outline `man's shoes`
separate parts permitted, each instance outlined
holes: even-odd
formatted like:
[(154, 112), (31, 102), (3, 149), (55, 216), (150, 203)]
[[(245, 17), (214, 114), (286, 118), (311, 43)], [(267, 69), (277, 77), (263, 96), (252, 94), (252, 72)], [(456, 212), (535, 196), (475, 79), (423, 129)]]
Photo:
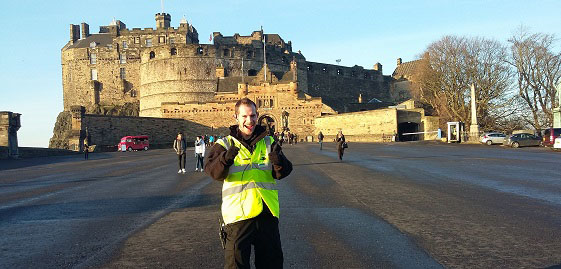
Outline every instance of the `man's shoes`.
[(200, 170), (197, 168), (196, 167), (195, 172), (198, 172)]
[(182, 169), (179, 169), (178, 174), (181, 173), (182, 173)]
[(183, 174), (187, 172), (186, 171), (185, 169), (182, 169), (182, 172)]

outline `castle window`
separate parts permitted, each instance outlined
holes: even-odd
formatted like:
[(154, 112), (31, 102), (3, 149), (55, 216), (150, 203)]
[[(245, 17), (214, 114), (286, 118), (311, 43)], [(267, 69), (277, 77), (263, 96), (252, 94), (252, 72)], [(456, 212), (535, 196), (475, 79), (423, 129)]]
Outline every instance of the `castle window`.
[(337, 69), (337, 75), (343, 75), (343, 73), (341, 69)]
[(124, 80), (125, 78), (126, 80), (126, 72), (125, 68), (120, 68), (120, 78)]
[(134, 37), (134, 43), (136, 44), (140, 44), (140, 37)]
[(137, 96), (136, 89), (135, 91), (134, 89), (130, 91), (130, 96), (132, 97), (136, 97)]
[(93, 54), (90, 54), (90, 64), (96, 64), (97, 60), (97, 55), (95, 53), (91, 53)]
[(152, 51), (150, 53), (150, 57), (149, 55), (150, 59), (154, 59), (155, 57), (155, 53), (156, 52)]
[(120, 64), (125, 64), (126, 62), (126, 54), (122, 53), (119, 54)]
[(364, 73), (364, 79), (369, 79), (369, 74), (368, 73)]
[(149, 38), (145, 40), (146, 46), (147, 47), (151, 47), (152, 45), (152, 40), (153, 39)]
[(251, 69), (249, 70), (248, 71), (248, 76), (255, 76), (257, 75), (257, 71), (255, 69)]
[(159, 38), (159, 42), (160, 44), (165, 43), (165, 36), (160, 36)]
[(273, 99), (270, 99), (269, 101), (270, 107), (273, 107)]
[(91, 69), (91, 80), (97, 80), (98, 78), (97, 73), (97, 69)]
[(203, 48), (202, 47), (198, 47), (197, 49), (197, 53), (198, 55), (202, 55), (203, 53)]
[(228, 57), (230, 54), (230, 53), (229, 49), (224, 49), (223, 51), (223, 55), (224, 57)]
[(324, 73), (328, 73), (328, 69), (325, 67), (323, 67), (322, 70)]
[(122, 44), (122, 46), (125, 50), (125, 48), (129, 48), (128, 47), (127, 41), (123, 41)]
[(253, 51), (249, 50), (248, 52), (247, 50), (247, 57), (248, 59), (253, 58), (254, 54)]
[(284, 56), (281, 58), (282, 62), (282, 63), (286, 63), (287, 61), (286, 57)]
[(177, 53), (177, 49), (175, 48), (171, 48), (170, 53), (172, 55), (176, 55)]
[(307, 69), (309, 72), (313, 72), (313, 69), (311, 65), (309, 65), (308, 64)]
[(172, 44), (176, 43), (175, 42), (174, 38), (172, 37), (169, 38), (169, 43)]
[(351, 71), (351, 75), (352, 77), (356, 77), (356, 72), (355, 71)]

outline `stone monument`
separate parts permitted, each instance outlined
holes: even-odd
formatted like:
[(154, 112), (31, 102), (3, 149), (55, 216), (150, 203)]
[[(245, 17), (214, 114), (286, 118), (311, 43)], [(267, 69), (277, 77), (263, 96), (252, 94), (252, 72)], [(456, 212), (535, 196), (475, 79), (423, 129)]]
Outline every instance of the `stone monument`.
[(474, 84), (472, 84), (471, 87), (471, 119), (470, 132), (470, 136), (469, 140), (472, 141), (478, 141), (479, 137), (479, 127), (477, 121), (476, 101), (475, 88)]
[(21, 114), (7, 111), (0, 111), (0, 146), (8, 147), (8, 157), (13, 158), (19, 158), (19, 149), (18, 145), (17, 132), (21, 126), (20, 118)]

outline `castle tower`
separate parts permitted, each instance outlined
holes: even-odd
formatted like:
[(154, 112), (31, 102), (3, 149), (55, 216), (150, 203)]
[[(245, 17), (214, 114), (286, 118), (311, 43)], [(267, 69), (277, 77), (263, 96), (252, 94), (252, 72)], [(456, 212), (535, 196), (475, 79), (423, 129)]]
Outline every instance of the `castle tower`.
[(171, 15), (167, 13), (158, 13), (154, 15), (156, 16), (155, 17), (157, 29), (166, 29), (170, 27), (171, 17)]

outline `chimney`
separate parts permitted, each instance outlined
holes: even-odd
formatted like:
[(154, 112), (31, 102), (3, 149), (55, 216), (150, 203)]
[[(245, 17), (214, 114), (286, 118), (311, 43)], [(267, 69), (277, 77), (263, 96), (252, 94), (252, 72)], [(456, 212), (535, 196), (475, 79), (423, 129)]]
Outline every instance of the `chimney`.
[(77, 25), (70, 24), (70, 40), (71, 44), (74, 44), (78, 39), (79, 41), (80, 35), (80, 27), (81, 26)]
[(382, 72), (382, 66), (379, 62), (375, 64), (373, 69), (377, 71)]
[(88, 37), (89, 35), (90, 37), (89, 29), (89, 25), (87, 23), (83, 22), (82, 24), (81, 22), (81, 38), (84, 39)]
[(402, 59), (400, 58), (397, 59), (397, 64), (398, 66), (402, 64)]

